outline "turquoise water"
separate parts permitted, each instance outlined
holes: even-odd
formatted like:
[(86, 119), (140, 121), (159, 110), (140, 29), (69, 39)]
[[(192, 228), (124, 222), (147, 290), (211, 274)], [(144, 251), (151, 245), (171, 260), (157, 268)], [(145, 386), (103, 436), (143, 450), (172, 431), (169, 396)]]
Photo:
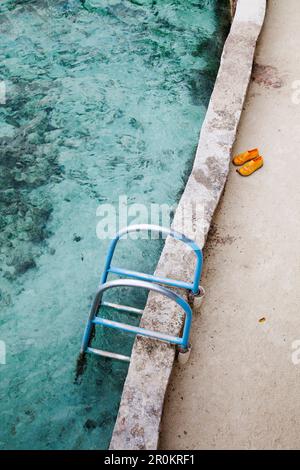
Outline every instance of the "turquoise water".
[[(76, 360), (90, 303), (98, 283), (108, 242), (97, 238), (96, 227), (99, 219), (95, 213), (99, 204), (111, 204), (117, 209), (120, 195), (127, 195), (128, 204), (142, 203), (149, 207), (151, 203), (172, 204), (178, 201), (191, 168), (199, 132), (213, 85), (223, 44), (229, 23), (227, 0), (122, 0), (2, 0), (0, 8), (0, 79), (6, 84), (6, 103), (0, 106), (0, 309), (0, 340), (5, 341), (7, 350), (6, 365), (0, 365), (0, 449), (95, 449), (108, 447), (127, 369), (125, 364), (92, 357), (79, 384), (74, 383)], [(124, 241), (118, 251), (122, 266), (152, 272), (163, 244), (159, 241), (139, 242), (126, 251)], [(121, 352), (131, 347), (127, 337), (118, 338), (110, 332), (104, 338), (109, 349)], [(139, 292), (134, 301), (143, 306), (146, 297)], [(101, 333), (96, 342), (104, 339)]]

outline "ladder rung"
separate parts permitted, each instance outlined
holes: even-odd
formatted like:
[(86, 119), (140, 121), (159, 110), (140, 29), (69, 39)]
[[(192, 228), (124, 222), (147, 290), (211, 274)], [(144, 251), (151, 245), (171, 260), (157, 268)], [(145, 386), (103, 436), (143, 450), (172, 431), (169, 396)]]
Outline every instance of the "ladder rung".
[(87, 352), (95, 354), (101, 356), (110, 358), (115, 359), (126, 362), (130, 362), (130, 357), (128, 356), (123, 355), (111, 352), (88, 347), (87, 350)]
[(182, 338), (177, 337), (139, 327), (135, 327), (135, 326), (113, 321), (99, 317), (95, 317), (93, 321), (94, 324), (102, 325), (108, 327), (117, 329), (131, 333), (136, 334), (160, 340), (161, 341), (165, 341), (173, 344), (182, 345)]
[(102, 302), (101, 305), (104, 306), (127, 312), (136, 314), (141, 315), (143, 314), (143, 310), (128, 306), (116, 304), (108, 302)]
[(111, 273), (117, 274), (121, 276), (126, 276), (126, 277), (138, 279), (156, 283), (163, 284), (184, 289), (193, 290), (193, 284), (167, 278), (159, 277), (152, 275), (133, 271), (112, 266), (107, 270)]

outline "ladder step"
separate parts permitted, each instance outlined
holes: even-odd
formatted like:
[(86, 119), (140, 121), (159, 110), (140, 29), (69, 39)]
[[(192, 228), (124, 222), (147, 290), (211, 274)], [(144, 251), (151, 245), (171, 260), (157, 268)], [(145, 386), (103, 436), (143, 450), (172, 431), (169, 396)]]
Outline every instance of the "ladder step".
[(123, 355), (111, 352), (88, 347), (87, 350), (88, 353), (92, 353), (100, 356), (115, 359), (126, 362), (130, 362), (130, 357), (128, 356)]
[(108, 270), (110, 272), (118, 275), (142, 280), (166, 285), (179, 288), (191, 290), (194, 288), (193, 284), (167, 278), (159, 277), (152, 275), (138, 272), (134, 271), (111, 266)]
[(101, 325), (127, 332), (144, 336), (160, 340), (161, 341), (165, 341), (173, 344), (182, 345), (182, 338), (181, 338), (158, 332), (139, 327), (135, 327), (135, 326), (122, 323), (110, 320), (99, 317), (95, 317), (92, 322), (95, 324)]
[(101, 305), (119, 310), (130, 313), (134, 313), (140, 315), (144, 314), (143, 313), (143, 310), (128, 306), (116, 304), (108, 302), (102, 302)]

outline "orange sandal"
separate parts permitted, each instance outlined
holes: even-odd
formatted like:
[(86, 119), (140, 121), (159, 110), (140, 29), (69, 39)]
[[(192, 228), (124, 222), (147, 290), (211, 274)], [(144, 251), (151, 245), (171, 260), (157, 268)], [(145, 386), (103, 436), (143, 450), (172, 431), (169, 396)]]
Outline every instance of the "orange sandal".
[(260, 157), (255, 158), (248, 162), (240, 168), (236, 170), (241, 176), (249, 176), (256, 171), (262, 167), (264, 163), (263, 158), (264, 157), (258, 156)]
[(233, 164), (237, 166), (238, 166), (242, 165), (251, 160), (257, 157), (259, 157), (259, 151), (256, 147), (255, 149), (249, 150), (245, 152), (235, 156), (232, 161)]

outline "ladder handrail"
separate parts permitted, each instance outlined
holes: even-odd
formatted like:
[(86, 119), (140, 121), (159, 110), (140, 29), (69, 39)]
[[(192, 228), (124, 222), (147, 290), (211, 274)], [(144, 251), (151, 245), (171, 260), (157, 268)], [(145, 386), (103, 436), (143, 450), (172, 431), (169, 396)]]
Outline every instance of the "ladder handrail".
[[(147, 289), (147, 290), (156, 292), (163, 295), (176, 302), (185, 312), (185, 319), (182, 336), (180, 337), (173, 337), (174, 343), (182, 347), (184, 350), (188, 348), (192, 317), (192, 310), (188, 303), (180, 296), (175, 292), (156, 284), (152, 284), (148, 282), (144, 281), (129, 279), (118, 279), (101, 284), (98, 289), (92, 305), (86, 326), (81, 347), (81, 353), (84, 354), (89, 346), (90, 338), (93, 325), (93, 321), (97, 315), (98, 311), (100, 307), (103, 294), (106, 290), (117, 287), (138, 287)], [(163, 333), (154, 332), (153, 336), (151, 336), (152, 330), (143, 329), (145, 332), (145, 336), (152, 337), (163, 341), (165, 340), (170, 342), (170, 336)], [(132, 326), (132, 332), (135, 332), (136, 328)], [(125, 331), (129, 331), (128, 328), (128, 324)], [(120, 326), (119, 329), (123, 329)]]
[[(126, 227), (117, 232), (115, 236), (112, 240), (109, 246), (103, 273), (101, 279), (100, 285), (106, 283), (116, 246), (121, 237), (129, 233), (137, 231), (146, 231), (146, 230), (159, 232), (170, 236), (177, 240), (181, 241), (190, 247), (194, 252), (196, 256), (196, 264), (193, 283), (187, 284), (186, 282), (176, 281), (172, 284), (172, 279), (161, 278), (151, 275), (146, 279), (147, 275), (143, 273), (143, 278), (150, 282), (160, 282), (172, 286), (191, 290), (195, 296), (199, 293), (199, 286), (202, 272), (203, 260), (203, 256), (202, 251), (195, 241), (191, 240), (183, 234), (172, 229), (150, 224), (134, 224)], [(124, 274), (126, 275), (126, 270), (124, 270)]]

